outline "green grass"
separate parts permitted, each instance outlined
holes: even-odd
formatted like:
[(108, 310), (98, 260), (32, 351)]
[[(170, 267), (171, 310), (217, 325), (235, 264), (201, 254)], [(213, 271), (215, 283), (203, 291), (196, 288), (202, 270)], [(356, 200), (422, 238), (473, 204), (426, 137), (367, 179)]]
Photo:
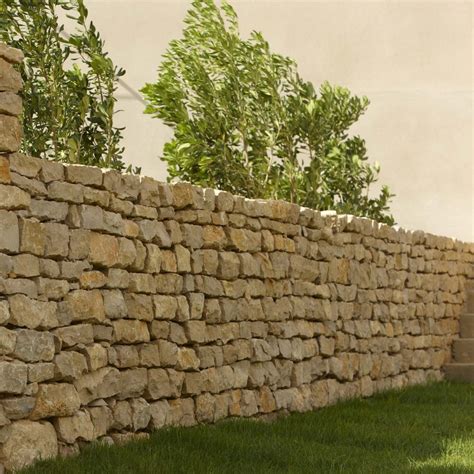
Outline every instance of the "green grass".
[(374, 473), (474, 473), (474, 385), (445, 383), (435, 384), (384, 393), (369, 399), (349, 401), (311, 413), (294, 414), (271, 423), (248, 420), (229, 420), (210, 426), (166, 429), (154, 433), (148, 441), (139, 441), (120, 447), (93, 446), (83, 451), (78, 457), (42, 462), (23, 472), (28, 474), (181, 473)]

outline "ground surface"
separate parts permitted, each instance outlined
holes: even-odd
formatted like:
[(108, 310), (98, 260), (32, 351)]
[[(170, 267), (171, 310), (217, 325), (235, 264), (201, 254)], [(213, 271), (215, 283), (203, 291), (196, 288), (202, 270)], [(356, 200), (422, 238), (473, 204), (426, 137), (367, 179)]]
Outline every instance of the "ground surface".
[(292, 415), (272, 423), (259, 422), (248, 420), (222, 422), (212, 426), (162, 430), (154, 434), (149, 441), (138, 442), (119, 447), (94, 447), (86, 450), (78, 457), (40, 463), (24, 472), (29, 474), (186, 473), (375, 473), (474, 473), (474, 385), (438, 383), (379, 395), (370, 399), (351, 401), (310, 413)]

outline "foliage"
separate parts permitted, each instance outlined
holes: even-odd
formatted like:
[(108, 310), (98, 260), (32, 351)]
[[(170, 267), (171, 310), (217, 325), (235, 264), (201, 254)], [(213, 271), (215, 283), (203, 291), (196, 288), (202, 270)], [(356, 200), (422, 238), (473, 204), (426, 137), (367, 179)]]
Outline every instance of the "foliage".
[[(26, 58), (20, 68), (24, 83), (23, 97), (24, 103), (23, 126), (24, 130), (23, 151), (35, 156), (62, 161), (123, 169), (121, 141), (123, 129), (114, 127), (115, 100), (114, 95), (118, 79), (125, 71), (115, 66), (104, 50), (104, 43), (94, 25), (87, 20), (88, 12), (82, 0), (0, 0), (0, 38), (5, 42), (22, 50)], [(65, 27), (59, 18), (66, 16), (75, 30), (70, 36), (65, 34)]]
[(169, 175), (203, 186), (215, 187), (254, 198), (278, 198), (319, 209), (332, 209), (342, 212), (368, 216), (392, 224), (394, 219), (387, 213), (391, 194), (385, 185), (377, 198), (369, 198), (369, 186), (376, 181), (379, 170), (378, 165), (369, 165), (364, 140), (357, 136), (350, 137), (347, 130), (366, 110), (369, 100), (351, 95), (347, 89), (324, 83), (317, 94), (311, 83), (305, 81), (299, 76), (295, 62), (291, 59), (271, 52), (268, 44), (260, 33), (254, 31), (246, 41), (239, 36), (237, 16), (231, 6), (224, 1), (219, 9), (212, 0), (194, 0), (185, 20), (183, 38), (171, 42), (159, 68), (157, 82), (145, 85), (142, 91), (147, 101), (145, 112), (161, 119), (174, 130), (174, 138), (165, 145), (163, 159), (167, 162)]

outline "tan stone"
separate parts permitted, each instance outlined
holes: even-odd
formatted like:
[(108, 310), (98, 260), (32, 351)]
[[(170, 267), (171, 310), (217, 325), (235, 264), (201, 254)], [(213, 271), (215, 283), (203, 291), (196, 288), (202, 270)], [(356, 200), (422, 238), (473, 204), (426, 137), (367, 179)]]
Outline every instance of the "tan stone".
[(4, 114), (8, 115), (19, 116), (22, 111), (22, 101), (20, 97), (16, 94), (11, 92), (0, 92), (0, 114)]
[(6, 157), (2, 156), (0, 156), (0, 183), (3, 184), (10, 184), (11, 182), (11, 177), (9, 161)]
[(21, 363), (15, 362), (0, 361), (0, 394), (20, 394), (25, 391), (27, 382), (27, 366)]
[(157, 369), (148, 369), (148, 379), (147, 394), (150, 398), (155, 400), (161, 398), (178, 397), (181, 395), (181, 391), (184, 379), (184, 374), (181, 372), (177, 372), (173, 370)]
[(0, 459), (6, 468), (12, 471), (21, 469), (38, 460), (56, 457), (58, 453), (58, 446), (56, 433), (54, 428), (49, 422), (35, 422), (27, 420), (20, 420), (7, 427), (8, 433), (6, 440), (0, 449)]
[(120, 392), (120, 374), (117, 369), (110, 367), (104, 367), (96, 371), (85, 374), (79, 379), (74, 382), (74, 384), (78, 392), (82, 404), (87, 404), (94, 400), (112, 397)]
[(99, 323), (105, 321), (105, 311), (103, 298), (101, 292), (98, 290), (75, 290), (77, 291), (70, 292), (65, 299), (67, 305), (67, 309), (72, 321), (91, 321)]
[(62, 351), (61, 353), (55, 356), (54, 361), (55, 370), (54, 368), (55, 378), (58, 380), (63, 380), (71, 382), (81, 377), (88, 369), (85, 356), (75, 351)]
[(138, 294), (126, 293), (125, 298), (126, 310), (124, 316), (128, 314), (128, 317), (140, 320), (147, 321), (152, 321), (154, 317), (153, 305), (151, 296), (142, 294)]
[(77, 392), (73, 385), (61, 383), (55, 384), (48, 383), (50, 384), (40, 384), (36, 400), (35, 406), (31, 414), (31, 419), (36, 420), (53, 417), (54, 416), (69, 416), (74, 414), (79, 410), (81, 403)]
[(76, 440), (91, 441), (94, 439), (95, 430), (89, 412), (84, 410), (80, 410), (75, 415), (71, 416), (56, 418), (54, 423), (58, 436), (59, 440), (63, 441), (70, 444), (75, 442)]
[(16, 342), (16, 336), (15, 332), (3, 327), (0, 327), (0, 355), (7, 355), (13, 352), (15, 348)]
[(200, 362), (193, 349), (183, 347), (178, 349), (176, 367), (179, 370), (196, 370), (199, 368)]
[(91, 271), (82, 273), (79, 280), (81, 288), (86, 289), (95, 289), (104, 287), (107, 283), (107, 277), (102, 272), (98, 271)]
[(57, 308), (57, 304), (53, 302), (45, 302), (34, 300), (23, 295), (14, 295), (9, 297), (10, 311), (10, 318), (9, 322), (14, 325), (24, 327), (31, 329), (41, 328), (44, 329), (50, 329), (58, 326)]
[(73, 347), (80, 344), (88, 344), (92, 343), (94, 339), (93, 328), (91, 324), (76, 324), (68, 327), (64, 327), (54, 330), (54, 335), (58, 337), (61, 342), (63, 347), (68, 348)]
[(67, 257), (69, 252), (69, 230), (67, 226), (62, 224), (54, 223), (45, 223), (44, 228), (46, 236), (45, 241), (45, 256), (54, 257)]
[(112, 426), (113, 422), (113, 418), (111, 409), (106, 406), (100, 406), (96, 407), (91, 407), (87, 409), (90, 415), (91, 420), (94, 427), (94, 434), (93, 438), (96, 439), (100, 437), (105, 436)]
[(119, 260), (119, 246), (117, 238), (109, 235), (94, 233), (90, 233), (90, 248), (89, 259), (92, 264), (105, 267), (111, 267), (117, 264)]
[(0, 43), (0, 56), (8, 62), (14, 64), (18, 64), (22, 62), (24, 58), (24, 55), (22, 51), (16, 48), (14, 48), (3, 43)]
[(150, 342), (150, 337), (147, 325), (145, 322), (136, 320), (119, 320), (117, 321), (113, 321), (112, 325), (114, 329), (114, 338), (115, 342), (128, 343), (134, 344), (135, 343), (146, 342)]
[(54, 337), (51, 333), (45, 332), (40, 332), (27, 329), (24, 329), (16, 331), (17, 338), (15, 348), (13, 355), (17, 358), (26, 362), (52, 361), (55, 353), (55, 342)]
[(155, 311), (155, 319), (175, 319), (178, 307), (178, 302), (175, 296), (162, 295), (155, 295), (153, 299)]
[[(15, 152), (19, 150), (21, 144), (22, 134), (22, 129), (18, 118), (16, 117), (5, 115), (0, 115), (0, 152)], [(1, 88), (1, 63), (0, 65), (0, 90)]]
[(136, 368), (132, 369), (126, 370), (120, 372), (120, 390), (118, 395), (120, 399), (132, 398), (141, 396), (144, 392), (147, 386), (148, 378), (147, 373), (147, 369), (143, 368)]
[(18, 252), (19, 248), (19, 234), (18, 219), (16, 215), (12, 212), (0, 210), (0, 251)]

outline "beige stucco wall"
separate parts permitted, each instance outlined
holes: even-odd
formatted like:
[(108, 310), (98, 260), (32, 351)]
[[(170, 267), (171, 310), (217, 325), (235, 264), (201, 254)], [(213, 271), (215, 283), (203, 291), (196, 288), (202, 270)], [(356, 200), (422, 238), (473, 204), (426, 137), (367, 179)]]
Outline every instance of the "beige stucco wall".
[[(382, 164), (381, 181), (389, 184), (397, 195), (391, 207), (400, 225), (469, 240), (474, 240), (473, 201), (473, 75), (472, 62), (473, 40), (473, 3), (448, 1), (440, 2), (370, 2), (350, 1), (346, 2), (234, 0), (243, 33), (256, 28), (264, 33), (274, 50), (294, 57), (298, 61), (302, 75), (317, 84), (326, 79), (348, 87), (355, 93), (368, 95), (372, 105), (355, 130), (367, 139), (370, 156)], [(190, 2), (182, 0), (88, 0), (91, 17), (99, 28), (116, 63), (128, 69), (125, 82), (137, 91), (145, 82), (154, 80), (156, 68), (169, 41), (180, 34), (184, 14)], [(142, 167), (145, 174), (164, 179), (167, 171), (158, 157), (169, 132), (156, 120), (142, 114), (143, 105), (134, 94), (122, 88), (119, 92), (119, 107), (124, 110), (117, 118), (125, 126), (126, 160)]]

